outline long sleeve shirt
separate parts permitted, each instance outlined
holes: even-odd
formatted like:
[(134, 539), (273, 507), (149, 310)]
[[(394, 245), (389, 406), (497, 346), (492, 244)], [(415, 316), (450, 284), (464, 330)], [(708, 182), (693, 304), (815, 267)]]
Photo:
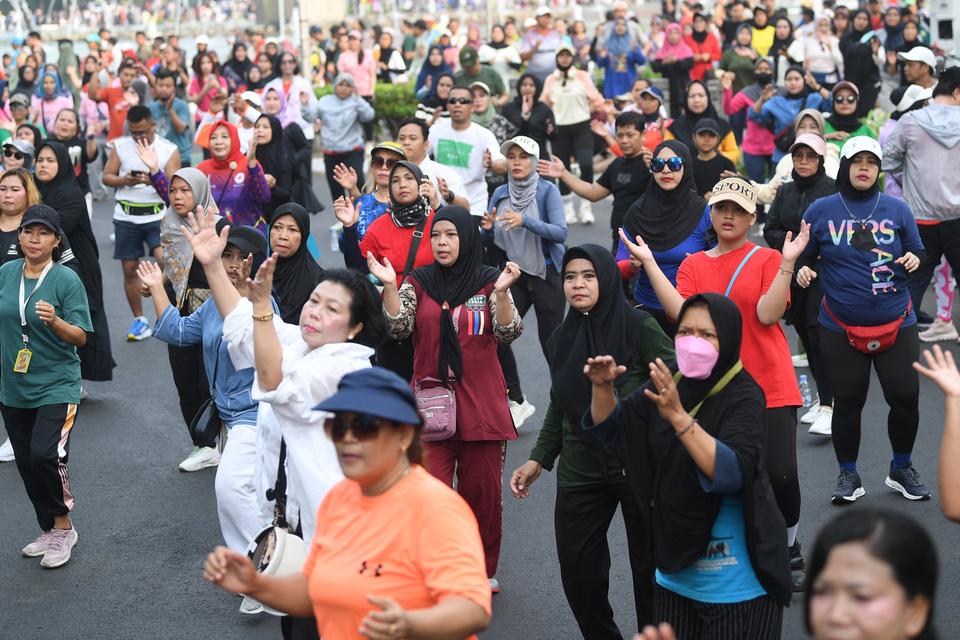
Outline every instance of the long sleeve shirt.
[(364, 138), (362, 124), (373, 120), (375, 113), (373, 107), (358, 95), (352, 95), (345, 99), (341, 99), (331, 94), (321, 98), (313, 105), (304, 105), (302, 109), (303, 117), (308, 121), (320, 120), (322, 124), (321, 136), (324, 152), (328, 154), (343, 153), (363, 148)]

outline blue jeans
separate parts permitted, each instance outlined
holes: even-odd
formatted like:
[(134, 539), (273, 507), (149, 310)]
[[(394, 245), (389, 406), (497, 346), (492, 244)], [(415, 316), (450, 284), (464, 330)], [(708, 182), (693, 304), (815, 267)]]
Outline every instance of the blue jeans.
[(742, 156), (745, 172), (748, 178), (753, 181), (762, 184), (766, 182), (766, 175), (771, 165), (771, 156), (767, 155), (753, 155), (743, 151)]

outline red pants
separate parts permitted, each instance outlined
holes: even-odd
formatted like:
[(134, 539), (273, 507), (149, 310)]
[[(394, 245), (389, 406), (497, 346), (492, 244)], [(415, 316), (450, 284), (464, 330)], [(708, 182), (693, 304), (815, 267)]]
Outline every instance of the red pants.
[(424, 462), (427, 469), (432, 475), (452, 487), (456, 471), (456, 489), (471, 507), (477, 519), (484, 550), (488, 578), (496, 575), (502, 537), (502, 476), (505, 458), (506, 441), (468, 441), (450, 440), (441, 442), (424, 443)]

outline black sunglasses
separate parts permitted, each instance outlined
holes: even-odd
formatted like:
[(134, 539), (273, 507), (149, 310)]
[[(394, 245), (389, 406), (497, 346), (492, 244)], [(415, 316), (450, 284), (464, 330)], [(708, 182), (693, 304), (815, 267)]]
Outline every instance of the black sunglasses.
[(382, 156), (374, 156), (371, 160), (371, 167), (385, 167), (390, 170), (399, 160), (391, 158), (386, 158)]
[(14, 158), (17, 160), (24, 160), (24, 154), (12, 148), (5, 148), (3, 152), (4, 157), (9, 158)]
[(666, 159), (660, 158), (654, 158), (651, 163), (651, 171), (654, 173), (660, 173), (666, 168), (673, 172), (677, 172), (683, 168), (683, 159), (677, 155)]
[(858, 97), (855, 95), (848, 95), (846, 96), (836, 96), (833, 100), (837, 103), (845, 103), (852, 104), (858, 102)]
[(473, 100), (470, 98), (450, 98), (446, 101), (448, 105), (453, 105), (458, 104), (463, 105), (472, 104)]
[(324, 428), (328, 436), (334, 442), (342, 441), (349, 430), (358, 441), (367, 441), (376, 437), (384, 420), (367, 414), (355, 414), (354, 418), (348, 421), (345, 416), (337, 414), (332, 418), (327, 419), (324, 424)]

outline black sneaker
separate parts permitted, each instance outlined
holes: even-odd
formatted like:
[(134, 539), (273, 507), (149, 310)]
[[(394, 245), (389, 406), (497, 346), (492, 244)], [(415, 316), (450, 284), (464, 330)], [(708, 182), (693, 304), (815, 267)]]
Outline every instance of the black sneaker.
[(792, 574), (794, 592), (804, 592), (807, 582), (806, 566), (801, 551), (801, 547), (799, 541), (795, 541), (794, 545), (789, 547), (790, 557), (790, 563)]
[(910, 463), (908, 465), (898, 470), (890, 472), (885, 481), (886, 486), (900, 493), (908, 500), (920, 501), (930, 499), (930, 493), (926, 486), (921, 482), (918, 473)]
[(832, 494), (832, 503), (836, 505), (843, 505), (852, 503), (865, 494), (860, 476), (857, 472), (843, 469), (838, 476), (837, 487)]
[(927, 329), (932, 325), (934, 321), (934, 317), (927, 313), (921, 310), (917, 309), (915, 314), (916, 316), (918, 329), (923, 330)]

